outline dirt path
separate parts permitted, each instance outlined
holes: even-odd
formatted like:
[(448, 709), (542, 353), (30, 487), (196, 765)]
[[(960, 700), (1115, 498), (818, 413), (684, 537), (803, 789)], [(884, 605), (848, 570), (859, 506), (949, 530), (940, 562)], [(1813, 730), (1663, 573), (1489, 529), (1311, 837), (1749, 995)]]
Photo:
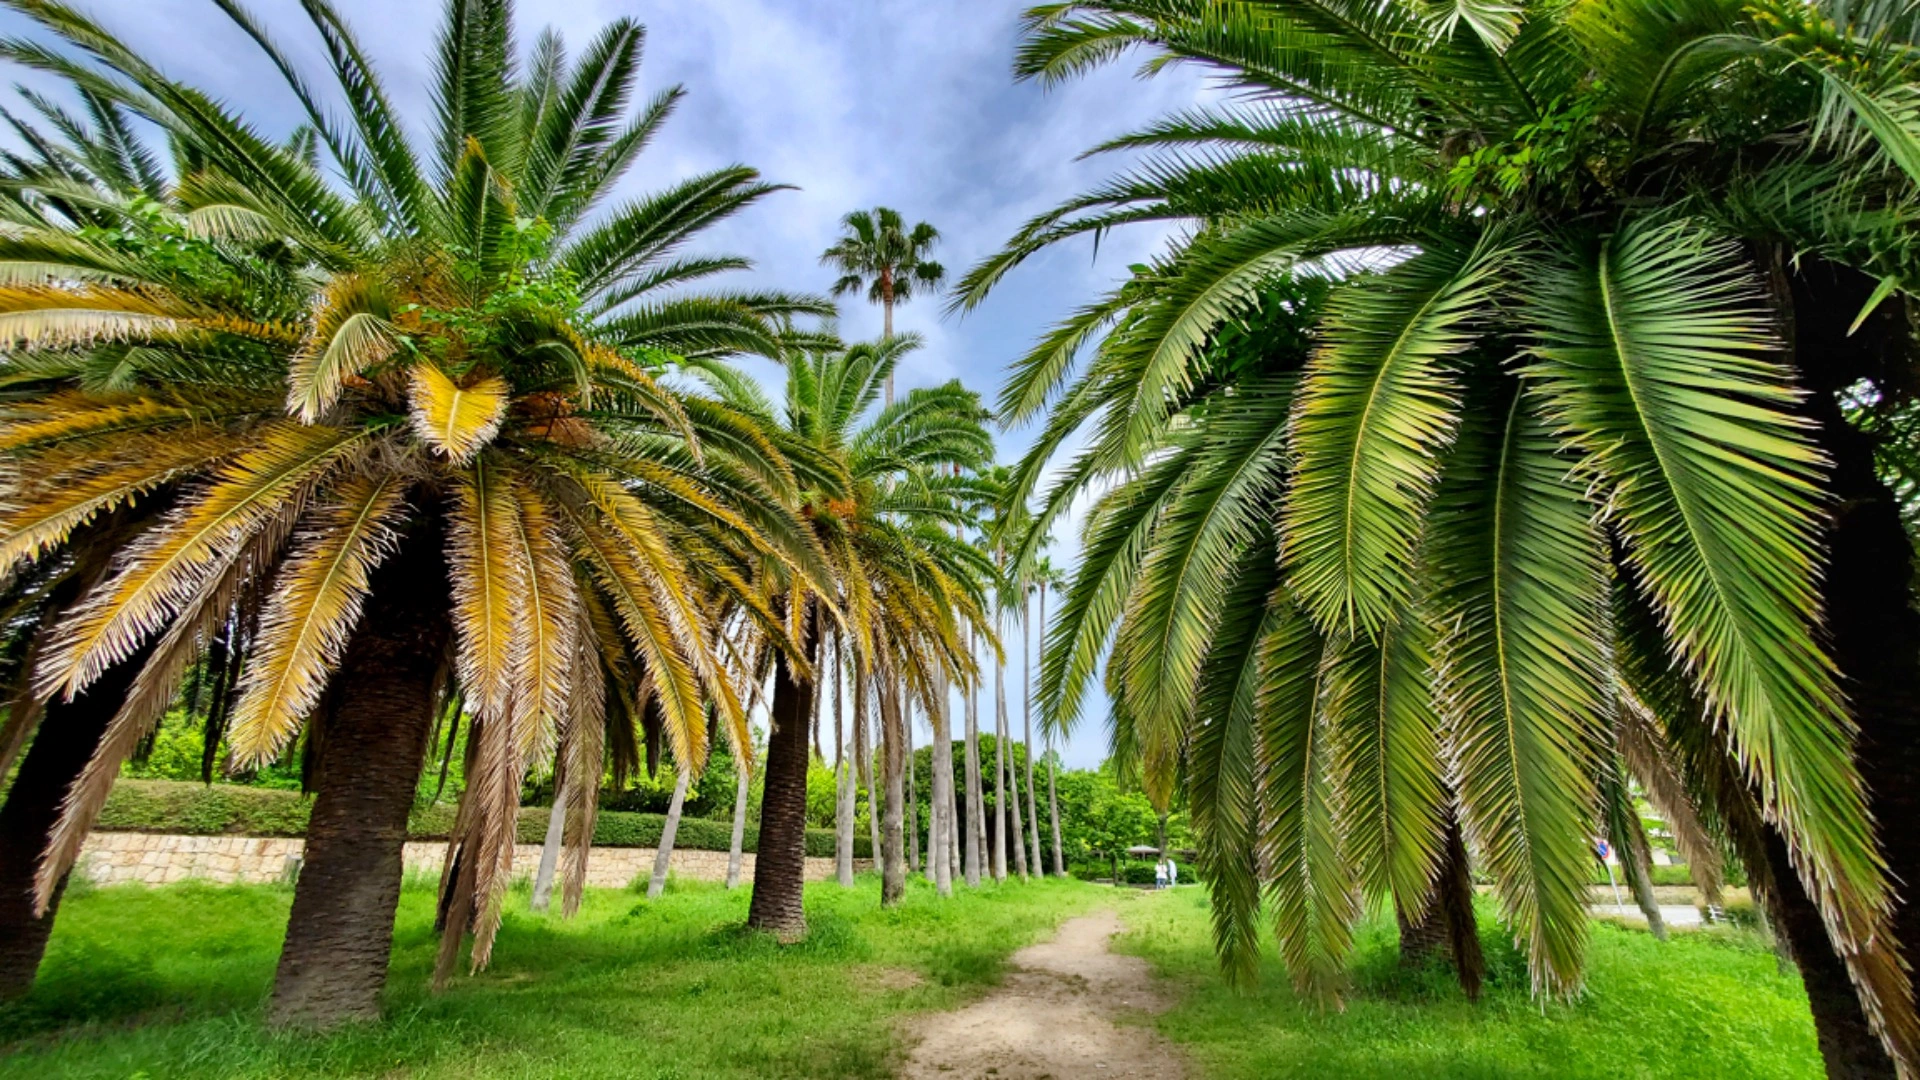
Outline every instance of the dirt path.
[(920, 1039), (901, 1075), (906, 1080), (1065, 1080), (1082, 1077), (1178, 1080), (1186, 1074), (1182, 1057), (1147, 1026), (1114, 1024), (1114, 1017), (1166, 1008), (1145, 961), (1109, 952), (1109, 939), (1124, 929), (1117, 912), (1110, 910), (1066, 921), (1053, 940), (1025, 948), (1012, 957), (1015, 968), (1002, 985), (985, 998), (961, 1010), (921, 1018), (911, 1032)]

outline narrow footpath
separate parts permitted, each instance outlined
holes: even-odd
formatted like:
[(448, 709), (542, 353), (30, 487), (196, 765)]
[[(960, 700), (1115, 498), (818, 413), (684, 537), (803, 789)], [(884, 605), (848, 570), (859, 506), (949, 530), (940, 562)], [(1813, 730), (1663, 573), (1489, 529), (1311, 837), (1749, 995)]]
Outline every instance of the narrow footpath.
[[(1014, 969), (994, 992), (961, 1010), (921, 1017), (910, 1030), (918, 1042), (901, 1074), (904, 1080), (1066, 1080), (1084, 1077), (1177, 1080), (1186, 1075), (1181, 1054), (1138, 1019), (1167, 1007), (1146, 961), (1110, 952), (1110, 939), (1124, 928), (1116, 911), (1110, 910), (1066, 921), (1052, 940), (1023, 949), (1012, 957)], [(1137, 1022), (1117, 1024), (1115, 1018), (1130, 1018)]]

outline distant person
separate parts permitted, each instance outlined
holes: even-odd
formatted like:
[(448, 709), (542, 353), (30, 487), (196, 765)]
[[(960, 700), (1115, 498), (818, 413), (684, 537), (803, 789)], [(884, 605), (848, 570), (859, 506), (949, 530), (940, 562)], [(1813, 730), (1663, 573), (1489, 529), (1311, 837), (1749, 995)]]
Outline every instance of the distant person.
[(1155, 870), (1155, 889), (1160, 890), (1168, 887), (1168, 864), (1164, 859), (1156, 863)]
[(1169, 888), (1173, 887), (1177, 885), (1178, 872), (1176, 862), (1169, 857), (1165, 860), (1167, 883)]

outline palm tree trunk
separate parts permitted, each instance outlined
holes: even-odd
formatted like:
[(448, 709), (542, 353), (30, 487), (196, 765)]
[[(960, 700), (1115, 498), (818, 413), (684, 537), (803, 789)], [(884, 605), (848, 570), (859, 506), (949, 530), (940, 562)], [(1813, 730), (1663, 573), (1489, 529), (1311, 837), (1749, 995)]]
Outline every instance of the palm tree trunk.
[[(784, 655), (776, 653), (774, 693), (770, 709), (771, 731), (768, 746), (755, 876), (747, 926), (771, 933), (783, 941), (798, 941), (806, 932), (803, 898), (805, 869), (806, 785), (809, 761), (808, 722), (813, 710), (814, 687), (795, 673)], [(809, 655), (815, 652), (815, 620), (810, 612), (806, 618), (801, 645)]]
[(898, 719), (906, 771), (904, 796), (906, 820), (903, 825), (908, 848), (908, 872), (917, 872), (922, 865), (918, 827), (918, 811), (915, 754), (913, 746), (913, 721), (910, 701), (897, 700), (896, 707), (901, 711)]
[(1005, 734), (999, 718), (996, 714), (996, 744), (994, 752), (995, 783), (995, 799), (991, 827), (992, 878), (997, 882), (1005, 880), (1008, 874), (1007, 843), (1007, 811)]
[(872, 738), (874, 712), (871, 700), (872, 688), (867, 673), (855, 668), (855, 701), (856, 761), (867, 792), (871, 858), (884, 874), (884, 856), (882, 836), (882, 793), (875, 783), (874, 757), (876, 745)]
[(1049, 749), (1047, 768), (1051, 831), (1053, 872), (1056, 877), (1068, 877), (1064, 858), (1055, 772), (1056, 768), (1053, 752)]
[[(891, 339), (893, 335), (893, 316), (894, 300), (891, 273), (891, 268), (883, 268), (881, 274), (882, 280), (883, 339)], [(890, 369), (884, 383), (885, 406), (893, 406), (895, 398), (894, 375)]]
[(903, 813), (906, 794), (904, 785), (906, 736), (897, 687), (890, 678), (882, 677), (879, 703), (881, 724), (882, 766), (885, 789), (885, 804), (880, 853), (882, 869), (882, 906), (891, 907), (904, 897), (906, 875), (909, 869), (905, 862)]
[(725, 888), (730, 890), (738, 886), (743, 866), (744, 830), (750, 795), (749, 772), (743, 762), (736, 767), (736, 798), (733, 815)]
[(1409, 922), (1396, 904), (1396, 916), (1400, 929), (1400, 953), (1402, 962), (1415, 967), (1438, 952), (1452, 960), (1459, 983), (1469, 999), (1478, 1000), (1486, 970), (1485, 959), (1479, 941), (1473, 905), (1473, 886), (1469, 860), (1458, 818), (1451, 813), (1447, 814), (1445, 848), (1427, 906), (1418, 922)]
[(836, 649), (833, 671), (833, 706), (836, 758), (836, 878), (841, 887), (851, 887), (853, 883), (853, 860), (855, 797), (854, 758), (851, 749), (849, 733), (845, 729), (842, 698), (844, 653)]
[[(965, 688), (965, 731), (964, 735), (965, 797), (964, 813), (968, 827), (963, 854), (965, 881), (970, 888), (980, 885), (982, 872), (981, 857), (985, 848), (986, 832), (984, 812), (984, 789), (979, 749), (978, 700), (978, 679)], [(970, 651), (977, 653), (977, 644), (970, 631), (968, 640)], [(996, 879), (1003, 875), (996, 867), (993, 872)]]
[(945, 685), (938, 685), (930, 718), (933, 729), (933, 808), (930, 814), (928, 856), (929, 872), (940, 896), (950, 896), (952, 891), (954, 843), (956, 839), (954, 799), (954, 776), (949, 710)]
[(560, 853), (563, 846), (568, 796), (563, 767), (564, 754), (557, 754), (554, 777), (555, 785), (552, 805), (542, 847), (541, 856), (533, 883), (530, 909), (535, 912), (544, 912), (548, 910)]
[[(1003, 824), (1011, 826), (1004, 842), (1011, 844), (1015, 872), (1024, 880), (1029, 874), (1023, 838), (1024, 831), (1020, 806), (1020, 795), (1010, 736), (1010, 719), (1008, 714), (1005, 687), (1006, 666), (1002, 662), (998, 668), (998, 677), (996, 685), (996, 715), (997, 733), (996, 760), (1004, 759), (1004, 786), (1001, 801), (1005, 808)], [(1004, 873), (1006, 862), (1003, 855), (1002, 864)]]
[(365, 611), (332, 682), (332, 706), (319, 728), (321, 743), (303, 859), (267, 1016), (273, 1026), (331, 1027), (352, 1019), (376, 1018), (389, 964), (394, 916), (401, 884), (407, 826), (445, 667), (450, 624), (443, 536), (437, 512), (430, 512), (423, 524), (374, 574)]
[(690, 777), (690, 769), (682, 765), (677, 770), (677, 777), (658, 845), (647, 894), (649, 900), (658, 899), (664, 891)]
[[(1791, 300), (1785, 329), (1802, 385), (1811, 392), (1800, 409), (1816, 425), (1815, 438), (1831, 463), (1825, 483), (1833, 512), (1825, 538), (1828, 554), (1822, 597), (1828, 639), (1858, 732), (1857, 756), (1891, 880), (1906, 885), (1892, 922), (1893, 937), (1909, 970), (1920, 964), (1920, 905), (1912, 893), (1920, 874), (1920, 798), (1920, 616), (1912, 607), (1913, 551), (1893, 494), (1874, 469), (1874, 441), (1849, 424), (1837, 398), (1860, 378), (1875, 379), (1881, 387), (1905, 385), (1912, 366), (1911, 326), (1903, 303), (1884, 302), (1855, 330), (1851, 324), (1877, 286), (1873, 278), (1818, 260), (1800, 260), (1787, 284)], [(1830, 1001), (1814, 1003), (1816, 1025), (1830, 1077), (1893, 1076), (1891, 1060), (1857, 1021), (1860, 1010), (1844, 980), (1834, 982), (1808, 971), (1816, 954), (1831, 954), (1817, 920), (1810, 922), (1800, 910), (1789, 910), (1781, 923), (1806, 978), (1811, 1000), (1818, 984)], [(1792, 873), (1780, 862), (1781, 894)]]
[(1032, 671), (1028, 661), (1028, 653), (1023, 644), (1022, 652), (1023, 668), (1023, 730), (1028, 830), (1031, 850), (1031, 863), (1033, 875), (1040, 876), (1045, 874), (1039, 828), (1032, 751)]
[(35, 875), (66, 792), (94, 754), (111, 719), (117, 713), (146, 656), (146, 650), (106, 671), (75, 701), (49, 701), (0, 811), (0, 1001), (17, 997), (31, 988), (44, 952), (67, 879), (57, 883), (44, 916), (35, 917), (32, 893)]
[(1785, 841), (1769, 826), (1766, 830), (1766, 860), (1774, 880), (1769, 913), (1777, 932), (1785, 941), (1799, 969), (1813, 1019), (1818, 1043), (1829, 1080), (1893, 1080), (1898, 1075), (1892, 1060), (1871, 1027), (1844, 962), (1834, 952), (1818, 909), (1808, 896), (1789, 860)]

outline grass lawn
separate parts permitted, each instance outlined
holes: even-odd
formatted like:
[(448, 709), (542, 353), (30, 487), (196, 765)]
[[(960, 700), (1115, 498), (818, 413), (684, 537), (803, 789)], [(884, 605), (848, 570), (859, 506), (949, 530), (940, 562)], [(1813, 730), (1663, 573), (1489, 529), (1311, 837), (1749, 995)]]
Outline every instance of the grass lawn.
[(432, 998), (424, 990), (434, 951), (431, 888), (410, 887), (402, 894), (386, 1023), (325, 1037), (268, 1035), (258, 1021), (274, 968), (291, 892), (268, 886), (126, 886), (85, 891), (64, 903), (37, 987), (25, 1002), (0, 1013), (0, 1077), (146, 1077), (643, 1078), (883, 1077), (900, 1056), (893, 1019), (904, 1012), (952, 1007), (999, 976), (1007, 955), (1108, 896), (1108, 891), (1070, 881), (988, 888), (943, 903), (918, 879), (902, 908), (880, 912), (878, 879), (868, 874), (854, 890), (811, 885), (806, 900), (813, 933), (805, 944), (787, 949), (741, 932), (750, 890), (682, 884), (654, 904), (631, 892), (593, 889), (572, 922), (527, 914), (524, 890), (511, 897), (490, 970)]
[(1374, 921), (1359, 934), (1354, 988), (1343, 1012), (1321, 1012), (1295, 998), (1277, 959), (1270, 959), (1254, 992), (1239, 995), (1221, 984), (1211, 950), (1204, 892), (1196, 888), (1149, 895), (1123, 909), (1131, 930), (1118, 948), (1146, 958), (1183, 990), (1182, 1004), (1156, 1021), (1166, 1037), (1185, 1045), (1205, 1080), (1300, 1078), (1359, 1080), (1500, 1080), (1537, 1077), (1558, 1080), (1656, 1080), (1734, 1076), (1754, 1080), (1813, 1080), (1824, 1075), (1798, 974), (1780, 972), (1771, 948), (1752, 933), (1719, 930), (1676, 934), (1664, 945), (1642, 931), (1601, 924), (1594, 929), (1587, 995), (1576, 1005), (1543, 1005), (1529, 998), (1527, 970), (1513, 948), (1483, 911), (1482, 934), (1492, 976), (1480, 1004), (1466, 1002), (1447, 969), (1407, 972), (1398, 965), (1392, 920)]
[(575, 921), (526, 914), (524, 891), (512, 897), (491, 970), (433, 998), (424, 989), (433, 951), (430, 887), (409, 887), (402, 896), (387, 1021), (324, 1037), (266, 1034), (259, 1023), (291, 894), (277, 887), (133, 886), (81, 891), (64, 904), (36, 991), (0, 1015), (0, 1077), (70, 1077), (711, 1078), (886, 1077), (901, 1058), (897, 1019), (905, 1013), (954, 1007), (998, 979), (1008, 955), (1074, 914), (1116, 904), (1131, 928), (1118, 947), (1152, 961), (1182, 1003), (1153, 1022), (1192, 1055), (1195, 1080), (1290, 1077), (1346, 1080), (1552, 1077), (1556, 1080), (1707, 1077), (1818, 1078), (1821, 1069), (1798, 977), (1778, 972), (1772, 951), (1751, 934), (1681, 934), (1662, 946), (1643, 932), (1597, 927), (1588, 996), (1575, 1006), (1530, 1001), (1524, 967), (1489, 919), (1483, 932), (1493, 970), (1485, 1000), (1468, 1004), (1444, 971), (1402, 972), (1390, 923), (1368, 925), (1361, 934), (1354, 991), (1344, 1012), (1322, 1014), (1294, 999), (1277, 961), (1269, 961), (1260, 988), (1242, 996), (1216, 978), (1202, 889), (1150, 894), (1064, 881), (991, 887), (941, 903), (917, 878), (903, 907), (883, 914), (871, 875), (851, 892), (820, 884), (809, 888), (810, 940), (787, 950), (741, 932), (749, 891), (680, 884), (655, 904), (631, 892), (594, 890)]

